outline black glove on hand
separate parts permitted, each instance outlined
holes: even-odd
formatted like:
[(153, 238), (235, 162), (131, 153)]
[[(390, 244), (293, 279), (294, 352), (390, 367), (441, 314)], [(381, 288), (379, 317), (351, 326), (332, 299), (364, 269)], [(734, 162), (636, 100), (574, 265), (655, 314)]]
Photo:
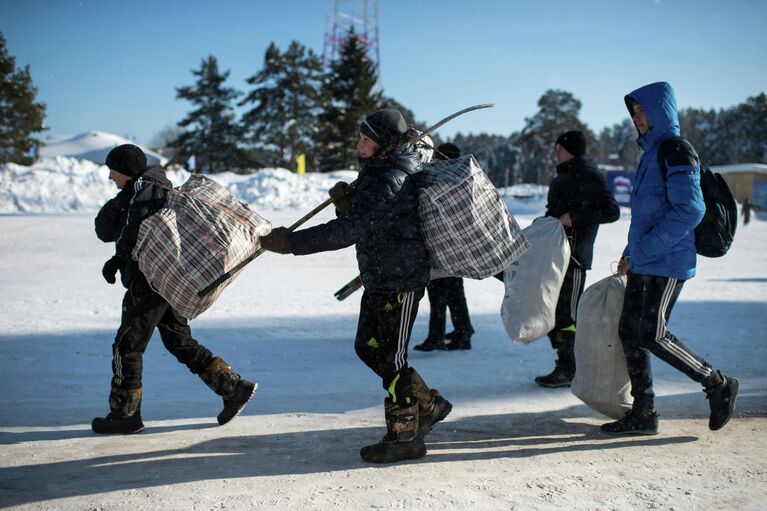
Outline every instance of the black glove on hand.
[(104, 265), (102, 269), (102, 274), (105, 280), (110, 284), (116, 284), (116, 275), (118, 271), (122, 266), (122, 260), (117, 256), (112, 256)]
[(292, 254), (289, 239), (291, 232), (288, 228), (283, 227), (279, 227), (274, 229), (268, 234), (260, 238), (261, 247), (266, 250), (282, 254)]
[(351, 209), (352, 203), (352, 197), (353, 189), (345, 182), (338, 182), (328, 192), (336, 208), (336, 213), (342, 213)]

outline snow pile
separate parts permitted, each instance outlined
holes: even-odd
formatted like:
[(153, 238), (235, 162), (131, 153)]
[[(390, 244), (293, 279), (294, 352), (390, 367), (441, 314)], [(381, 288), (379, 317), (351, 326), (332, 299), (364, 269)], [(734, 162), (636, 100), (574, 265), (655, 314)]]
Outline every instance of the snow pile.
[[(118, 192), (115, 186), (108, 178), (109, 172), (108, 167), (84, 160), (58, 156), (54, 158), (43, 158), (30, 167), (13, 164), (0, 165), (0, 213), (93, 213)], [(209, 176), (228, 188), (230, 192), (244, 202), (257, 209), (311, 209), (327, 199), (327, 190), (340, 180), (353, 181), (357, 172), (343, 171), (324, 174), (308, 174), (301, 176), (284, 169), (264, 169), (254, 174), (240, 175), (228, 172)], [(187, 180), (190, 174), (186, 169), (166, 173), (174, 186), (178, 186)]]
[[(107, 167), (88, 160), (61, 156), (43, 158), (31, 166), (8, 164), (0, 166), (0, 213), (94, 213), (117, 192), (115, 185), (108, 178), (109, 172)], [(328, 199), (327, 191), (338, 181), (353, 182), (357, 177), (357, 171), (340, 171), (299, 175), (285, 169), (272, 168), (260, 170), (253, 174), (244, 175), (227, 172), (208, 175), (224, 186), (237, 198), (256, 210), (296, 210), (306, 213)], [(502, 190), (512, 214), (543, 214), (547, 187), (528, 185), (519, 185)], [(166, 173), (175, 187), (187, 181), (190, 173), (183, 169)]]
[(97, 131), (92, 131), (73, 136), (51, 135), (44, 140), (39, 152), (41, 158), (53, 158), (57, 156), (64, 156), (91, 161), (98, 164), (103, 164), (108, 154), (114, 147), (124, 144), (134, 144), (139, 146), (146, 154), (149, 165), (163, 165), (167, 164), (167, 159), (146, 147), (136, 144), (132, 141), (114, 134)]

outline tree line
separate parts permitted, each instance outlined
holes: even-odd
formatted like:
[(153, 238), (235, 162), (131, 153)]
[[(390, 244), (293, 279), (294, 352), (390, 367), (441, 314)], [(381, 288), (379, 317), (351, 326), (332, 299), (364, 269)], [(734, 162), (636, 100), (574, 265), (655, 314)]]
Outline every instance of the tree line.
[[(221, 70), (214, 55), (202, 59), (199, 68), (192, 70), (194, 84), (176, 87), (176, 98), (188, 101), (194, 107), (177, 125), (158, 132), (153, 145), (171, 159), (169, 163), (187, 166), (193, 161), (196, 172), (232, 171), (246, 173), (265, 167), (295, 168), (298, 155), (305, 155), (309, 170), (326, 171), (355, 167), (359, 121), (369, 112), (387, 106), (399, 109), (410, 125), (423, 130), (426, 124), (417, 120), (411, 110), (386, 95), (377, 85), (377, 70), (352, 30), (336, 62), (324, 70), (321, 57), (295, 40), (282, 52), (273, 42), (265, 51), (261, 69), (245, 80), (250, 89), (244, 92), (226, 85), (230, 72)], [(464, 152), (474, 154), (497, 187), (523, 182), (546, 184), (553, 178), (552, 145), (559, 134), (570, 129), (580, 129), (586, 134), (590, 154), (603, 165), (634, 169), (640, 156), (636, 130), (629, 117), (597, 134), (579, 118), (582, 104), (571, 92), (549, 89), (537, 100), (538, 111), (525, 121), (523, 129), (510, 135), (457, 133), (450, 141), (433, 136), (435, 145), (443, 141), (455, 142)], [(716, 110), (684, 109), (679, 112), (682, 134), (695, 146), (704, 162), (711, 165), (739, 162), (767, 162), (767, 97), (763, 92), (732, 108)], [(5, 48), (5, 40), (0, 32), (0, 162), (30, 163), (35, 160), (34, 148), (41, 144), (35, 134), (44, 130), (45, 104), (37, 101), (28, 66), (19, 70)]]

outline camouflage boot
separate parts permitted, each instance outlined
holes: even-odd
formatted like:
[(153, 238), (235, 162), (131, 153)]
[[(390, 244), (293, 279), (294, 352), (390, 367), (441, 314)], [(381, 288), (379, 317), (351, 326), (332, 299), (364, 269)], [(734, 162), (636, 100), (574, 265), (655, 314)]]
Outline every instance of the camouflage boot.
[(217, 417), (218, 425), (224, 425), (238, 415), (256, 391), (257, 384), (243, 379), (221, 358), (215, 357), (200, 375), (202, 379), (214, 392), (222, 397), (224, 402), (224, 407)]
[(433, 425), (443, 420), (449, 414), (452, 409), (452, 404), (441, 396), (438, 390), (429, 388), (420, 375), (413, 367), (409, 368), (411, 381), (411, 389), (413, 396), (417, 399), (419, 407), (419, 427), (422, 437), (429, 433)]
[(110, 413), (104, 418), (98, 417), (93, 419), (92, 424), (92, 429), (95, 433), (102, 434), (129, 434), (136, 433), (144, 429), (144, 425), (141, 418), (140, 409), (142, 394), (142, 389), (122, 389), (117, 387), (113, 387), (110, 393), (109, 401), (110, 407)]
[(387, 432), (379, 443), (361, 448), (360, 456), (365, 462), (380, 463), (391, 463), (407, 459), (417, 459), (426, 455), (426, 448), (419, 430), (419, 409), (417, 403), (407, 407), (402, 407), (394, 403), (386, 397), (385, 402), (385, 413)]

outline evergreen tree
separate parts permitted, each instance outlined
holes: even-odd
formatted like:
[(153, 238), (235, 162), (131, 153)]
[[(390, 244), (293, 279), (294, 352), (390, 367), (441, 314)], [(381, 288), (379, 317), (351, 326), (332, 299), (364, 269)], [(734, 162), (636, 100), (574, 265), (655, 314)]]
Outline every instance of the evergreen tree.
[(710, 150), (706, 147), (706, 141), (715, 124), (717, 115), (716, 111), (712, 109), (707, 111), (702, 109), (689, 108), (678, 111), (678, 113), (681, 135), (691, 143), (698, 153), (704, 162), (708, 163)]
[(636, 128), (630, 118), (626, 118), (620, 123), (603, 129), (598, 142), (598, 161), (603, 164), (614, 165), (622, 167), (629, 170), (635, 170), (639, 161), (641, 154), (641, 150), (636, 142), (638, 135)]
[(232, 88), (224, 87), (224, 83), (229, 75), (229, 71), (220, 73), (216, 57), (211, 55), (201, 61), (200, 69), (191, 71), (197, 78), (195, 85), (177, 88), (177, 98), (190, 101), (196, 108), (177, 124), (183, 128), (188, 128), (173, 144), (176, 153), (174, 162), (184, 164), (191, 156), (195, 157), (195, 172), (241, 171), (247, 164), (244, 154), (237, 144), (243, 132), (236, 122), (232, 103), (241, 93)]
[(32, 135), (45, 129), (43, 123), (46, 107), (44, 103), (36, 101), (37, 90), (32, 81), (28, 65), (16, 70), (15, 58), (6, 51), (6, 40), (0, 32), (0, 163), (12, 162), (24, 165), (29, 165), (35, 161), (40, 141)]
[(518, 139), (522, 155), (521, 169), (523, 178), (526, 182), (535, 182), (539, 184), (547, 184), (554, 178), (556, 171), (553, 160), (553, 148), (557, 138), (565, 131), (574, 130), (583, 131), (587, 141), (587, 145), (592, 151), (596, 144), (595, 137), (587, 127), (578, 117), (581, 106), (581, 102), (568, 92), (559, 90), (547, 90), (538, 101), (539, 111), (532, 117), (525, 120), (526, 124)]
[(458, 132), (451, 142), (457, 145), (463, 154), (473, 154), (483, 170), (497, 187), (511, 186), (521, 180), (518, 170), (519, 150), (514, 146), (510, 137), (485, 133), (464, 135)]
[(750, 97), (736, 108), (736, 114), (737, 122), (740, 127), (741, 143), (733, 161), (738, 163), (767, 162), (767, 95), (762, 93), (757, 96)]
[(359, 136), (359, 124), (365, 115), (381, 107), (383, 103), (382, 93), (375, 91), (377, 69), (368, 57), (365, 48), (351, 29), (337, 61), (333, 63), (323, 86), (323, 96), (326, 102), (324, 110), (320, 115), (320, 170), (327, 171), (354, 168), (356, 164), (356, 146)]
[(317, 119), (321, 105), (320, 89), (323, 77), (321, 60), (311, 51), (294, 40), (283, 55), (273, 42), (265, 52), (263, 69), (248, 79), (247, 83), (256, 87), (240, 102), (240, 106), (251, 104), (256, 105), (243, 115), (241, 122), (244, 131), (261, 158), (270, 164), (286, 168), (294, 168), (296, 155), (303, 154), (310, 155), (317, 130)]

